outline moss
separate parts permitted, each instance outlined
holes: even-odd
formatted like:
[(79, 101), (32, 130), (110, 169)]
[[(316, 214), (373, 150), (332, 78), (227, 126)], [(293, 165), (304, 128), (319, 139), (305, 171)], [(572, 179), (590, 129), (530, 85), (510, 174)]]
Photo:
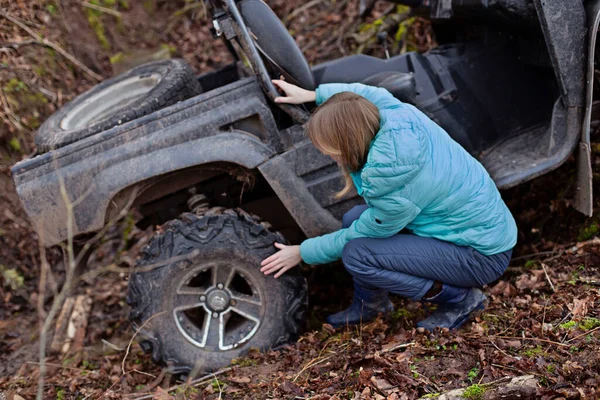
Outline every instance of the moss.
[(21, 143), (20, 142), (18, 138), (12, 138), (8, 143), (11, 149), (15, 151), (15, 152), (22, 153)]
[(211, 381), (211, 385), (214, 390), (219, 390), (219, 391), (223, 389), (225, 385), (225, 383), (216, 378), (215, 378)]
[(161, 49), (163, 49), (167, 50), (171, 56), (175, 54), (177, 52), (177, 48), (175, 46), (168, 44), (164, 44), (164, 43), (160, 45)]
[(86, 9), (86, 14), (88, 22), (93, 31), (95, 32), (96, 36), (100, 43), (102, 48), (106, 50), (110, 50), (110, 44), (106, 36), (105, 29), (100, 17), (96, 15), (97, 11), (91, 10)]
[(64, 400), (65, 398), (65, 392), (63, 388), (61, 388), (57, 390), (56, 395), (56, 399), (59, 400)]
[(143, 0), (142, 4), (144, 9), (147, 13), (151, 15), (154, 14), (155, 10), (155, 4), (154, 0)]
[(600, 327), (600, 319), (591, 317), (587, 317), (581, 322), (580, 326), (583, 330), (587, 331)]
[(550, 365), (546, 365), (546, 370), (547, 372), (552, 374), (555, 373), (556, 369), (555, 365), (553, 364), (548, 364)]
[(482, 400), (484, 395), (486, 391), (486, 388), (480, 385), (476, 384), (466, 388), (462, 396), (467, 399), (472, 400)]
[(7, 93), (15, 93), (27, 91), (29, 90), (26, 84), (22, 81), (16, 78), (11, 78), (3, 88), (4, 92)]
[(52, 3), (48, 3), (45, 8), (47, 12), (51, 15), (55, 15), (57, 13), (57, 9), (56, 4)]
[(528, 269), (532, 269), (536, 267), (538, 263), (534, 260), (529, 260), (525, 263), (524, 267)]
[(574, 321), (570, 321), (559, 325), (560, 328), (568, 330), (574, 329), (577, 325), (578, 324)]
[(399, 308), (393, 312), (391, 316), (393, 320), (394, 319), (397, 320), (402, 318), (409, 319), (412, 317), (412, 313), (404, 308)]
[(440, 393), (431, 393), (423, 396), (421, 398), (425, 399), (429, 399), (438, 398), (440, 395)]
[(109, 63), (110, 61), (111, 65), (114, 65), (122, 61), (124, 57), (124, 54), (121, 52), (119, 52), (113, 55), (109, 58)]
[(528, 357), (533, 357), (539, 355), (543, 353), (543, 348), (539, 345), (532, 349), (528, 349), (521, 352), (521, 354), (522, 354)]
[(24, 285), (24, 277), (15, 269), (9, 269), (0, 263), (0, 277), (2, 277), (3, 283), (4, 286), (9, 287), (13, 290), (21, 289)]
[[(89, 8), (85, 8), (84, 11), (89, 24), (92, 29), (95, 33), (98, 40), (104, 50), (110, 50), (111, 46), (106, 34), (105, 28), (102, 19), (104, 13), (101, 11)], [(89, 0), (90, 4), (112, 9), (116, 9), (120, 5), (126, 9), (130, 7), (127, 1), (119, 0)], [(120, 30), (124, 29), (121, 18), (117, 18), (117, 25)]]
[(44, 66), (42, 66), (36, 65), (38, 66), (34, 66), (33, 69), (34, 73), (38, 76), (41, 77), (45, 76), (47, 72)]
[(415, 21), (415, 17), (411, 17), (400, 23), (396, 32), (395, 37), (395, 42), (399, 42), (404, 39), (407, 34), (409, 29)]
[(242, 367), (254, 366), (258, 364), (257, 360), (253, 360), (248, 358), (239, 358), (237, 359), (233, 359), (231, 362), (232, 365), (234, 365)]
[(577, 238), (578, 241), (584, 241), (588, 240), (597, 235), (600, 230), (600, 228), (597, 222), (595, 221), (594, 221), (588, 225), (583, 227), (580, 231)]

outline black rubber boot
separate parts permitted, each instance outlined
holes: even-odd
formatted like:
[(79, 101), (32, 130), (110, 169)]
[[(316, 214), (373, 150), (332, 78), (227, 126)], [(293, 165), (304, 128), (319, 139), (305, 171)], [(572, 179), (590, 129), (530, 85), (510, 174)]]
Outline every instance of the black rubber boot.
[(426, 319), (417, 323), (417, 327), (421, 327), (431, 331), (436, 327), (452, 329), (457, 329), (463, 325), (474, 313), (484, 310), (487, 303), (487, 298), (480, 289), (474, 288), (468, 289), (455, 287), (447, 285), (443, 285), (441, 292), (432, 298), (423, 300), (440, 304), (440, 306)]
[(351, 325), (368, 322), (376, 318), (379, 313), (386, 314), (394, 309), (393, 305), (388, 297), (388, 291), (376, 288), (365, 288), (355, 283), (355, 290), (352, 303), (347, 309), (329, 316), (326, 321), (335, 328), (341, 327), (347, 325)]

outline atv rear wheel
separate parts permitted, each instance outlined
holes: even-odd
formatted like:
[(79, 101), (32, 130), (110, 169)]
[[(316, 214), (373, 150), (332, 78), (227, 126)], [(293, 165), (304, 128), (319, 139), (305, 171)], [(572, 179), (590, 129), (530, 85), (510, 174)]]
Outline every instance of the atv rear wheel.
[(201, 93), (201, 88), (192, 70), (183, 59), (171, 59), (144, 64), (103, 82), (73, 99), (48, 118), (40, 127), (36, 133), (35, 140), (38, 150), (44, 152), (67, 145), (113, 127), (143, 116)]
[(155, 236), (143, 250), (130, 279), (127, 301), (132, 307), (130, 318), (143, 339), (141, 346), (152, 355), (153, 362), (169, 365), (171, 372), (212, 371), (228, 364), (254, 347), (264, 350), (288, 342), (298, 336), (307, 300), (307, 286), (304, 278), (289, 273), (277, 279), (260, 272), (260, 262), (276, 251), (272, 243), (285, 241), (280, 234), (269, 231), (269, 226), (240, 210), (212, 209), (200, 217), (189, 213), (164, 225), (161, 233)]

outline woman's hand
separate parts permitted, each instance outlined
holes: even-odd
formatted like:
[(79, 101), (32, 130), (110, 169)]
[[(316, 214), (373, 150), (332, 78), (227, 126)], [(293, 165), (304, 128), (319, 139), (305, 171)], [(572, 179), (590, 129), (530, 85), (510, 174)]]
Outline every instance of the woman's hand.
[(282, 80), (272, 80), (273, 84), (285, 92), (286, 97), (279, 97), (275, 98), (275, 102), (279, 103), (300, 104), (307, 102), (315, 101), (316, 97), (316, 92), (312, 91), (306, 90), (297, 86), (286, 82)]
[(299, 264), (302, 260), (300, 253), (300, 246), (289, 246), (278, 243), (273, 244), (281, 250), (262, 261), (260, 271), (267, 275), (272, 273), (278, 271), (274, 276), (276, 278), (280, 277), (284, 273), (295, 266)]

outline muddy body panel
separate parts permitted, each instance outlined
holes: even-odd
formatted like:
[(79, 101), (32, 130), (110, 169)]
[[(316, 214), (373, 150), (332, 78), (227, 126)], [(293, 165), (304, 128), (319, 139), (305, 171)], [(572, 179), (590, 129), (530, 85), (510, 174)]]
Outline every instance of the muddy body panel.
[[(17, 164), (12, 170), (18, 193), (30, 218), (44, 243), (50, 245), (67, 239), (67, 206), (61, 194), (61, 184), (65, 187), (69, 202), (73, 203), (73, 235), (97, 231), (104, 226), (111, 208), (120, 209), (128, 202), (133, 193), (140, 193), (150, 181), (175, 171), (215, 161), (226, 161), (253, 169), (283, 149), (284, 144), (271, 113), (255, 80), (248, 78), (159, 111), (153, 114), (114, 128), (60, 149)], [(128, 195), (118, 195), (126, 191)]]

